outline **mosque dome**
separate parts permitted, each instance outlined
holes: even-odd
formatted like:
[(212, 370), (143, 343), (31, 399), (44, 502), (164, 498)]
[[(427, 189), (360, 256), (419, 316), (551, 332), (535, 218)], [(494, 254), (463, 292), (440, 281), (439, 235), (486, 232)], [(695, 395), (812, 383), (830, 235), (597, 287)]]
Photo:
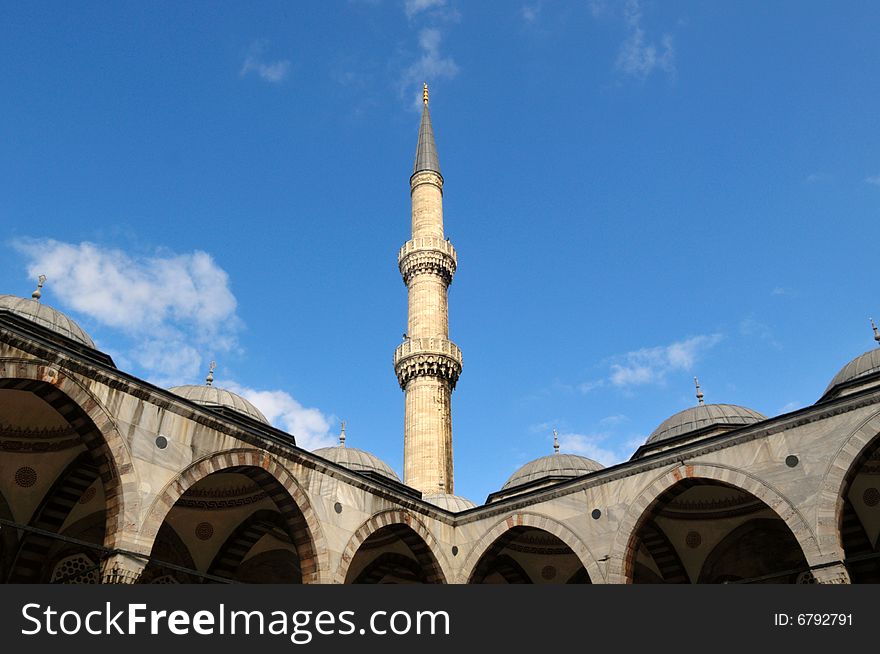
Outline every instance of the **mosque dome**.
[[(828, 395), (834, 388), (840, 385), (872, 374), (880, 371), (880, 348), (876, 348), (868, 351), (849, 362), (837, 373), (823, 393), (823, 397)], [(874, 333), (874, 339), (880, 346), (880, 333), (872, 318), (871, 323)]]
[(344, 422), (340, 436), (340, 442), (339, 446), (321, 448), (314, 450), (314, 454), (353, 471), (363, 473), (373, 473), (400, 483), (399, 478), (392, 468), (379, 458), (361, 449), (345, 446), (345, 430)]
[(475, 503), (463, 497), (455, 495), (443, 493), (423, 496), (423, 500), (433, 505), (454, 513), (465, 511), (476, 507)]
[(0, 309), (5, 309), (15, 314), (40, 325), (90, 348), (95, 349), (95, 343), (83, 329), (74, 321), (55, 309), (38, 301), (39, 293), (35, 291), (36, 299), (28, 299), (10, 295), (0, 295)]
[(265, 424), (270, 425), (269, 421), (259, 409), (246, 399), (235, 393), (212, 385), (215, 365), (212, 361), (205, 385), (184, 385), (170, 388), (169, 391), (195, 403), (210, 408), (222, 407), (230, 409)]
[(826, 389), (823, 395), (827, 395), (831, 390), (837, 386), (880, 371), (880, 347), (869, 351), (857, 357), (845, 365), (834, 377)]
[(595, 461), (586, 457), (572, 454), (564, 454), (556, 453), (538, 458), (522, 466), (509, 478), (502, 488), (504, 490), (541, 479), (575, 478), (604, 469), (602, 465)]
[(710, 427), (729, 429), (752, 424), (766, 420), (766, 416), (756, 411), (742, 406), (727, 404), (704, 404), (702, 391), (698, 379), (694, 377), (698, 405), (679, 412), (670, 417), (660, 424), (651, 434), (646, 441), (646, 445), (656, 443)]

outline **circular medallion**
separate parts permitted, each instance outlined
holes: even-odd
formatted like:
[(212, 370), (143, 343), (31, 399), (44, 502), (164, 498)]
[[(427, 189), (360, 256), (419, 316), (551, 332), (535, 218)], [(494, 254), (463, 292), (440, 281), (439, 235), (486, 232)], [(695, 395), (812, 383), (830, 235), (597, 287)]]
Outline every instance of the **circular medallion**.
[(201, 540), (208, 540), (212, 537), (214, 533), (214, 529), (211, 523), (207, 522), (200, 522), (195, 528), (195, 536)]
[(37, 480), (37, 474), (35, 470), (28, 466), (24, 466), (15, 471), (14, 480), (19, 487), (26, 488), (33, 487)]

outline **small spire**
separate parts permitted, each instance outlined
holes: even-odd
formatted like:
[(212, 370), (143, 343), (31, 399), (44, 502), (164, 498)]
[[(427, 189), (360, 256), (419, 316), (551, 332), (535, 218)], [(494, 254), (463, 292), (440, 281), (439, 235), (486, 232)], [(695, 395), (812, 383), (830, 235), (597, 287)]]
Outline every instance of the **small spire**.
[(428, 94), (427, 83), (423, 87), (423, 106), (413, 170), (413, 174), (422, 171), (430, 171), (441, 174), (438, 154), (433, 131), (428, 104)]
[(696, 396), (698, 400), (699, 405), (704, 405), (704, 396), (701, 390), (701, 388), (697, 377), (695, 375), (694, 381), (696, 388), (696, 392), (697, 390)]
[(339, 438), (339, 447), (345, 447), (345, 443), (346, 437), (345, 431), (346, 421), (342, 419), (341, 424), (341, 432)]
[(559, 454), (560, 448), (558, 436), (558, 432), (556, 428), (554, 428), (553, 431), (554, 441), (553, 446), (555, 454)]
[(874, 334), (874, 339), (877, 343), (879, 347), (880, 345), (880, 331), (873, 320), (873, 318), (870, 319), (870, 320)]
[(47, 279), (46, 275), (40, 274), (38, 278), (38, 283), (37, 287), (33, 292), (31, 297), (35, 300), (39, 300), (41, 297), (41, 290), (44, 284)]
[(205, 381), (207, 386), (211, 386), (214, 380), (214, 372), (216, 368), (216, 362), (212, 360), (209, 367), (209, 372), (207, 376)]
[(429, 103), (429, 92), (427, 83), (425, 82), (423, 85), (423, 102), (426, 107)]

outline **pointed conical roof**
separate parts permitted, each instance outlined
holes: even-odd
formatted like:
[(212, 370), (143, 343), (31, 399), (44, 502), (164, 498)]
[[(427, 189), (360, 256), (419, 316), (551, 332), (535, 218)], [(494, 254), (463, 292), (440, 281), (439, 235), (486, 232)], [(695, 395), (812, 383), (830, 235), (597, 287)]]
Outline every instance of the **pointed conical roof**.
[(441, 175), (438, 155), (434, 137), (428, 104), (426, 94), (421, 120), (417, 147), (414, 165), (413, 174), (422, 171), (431, 171)]

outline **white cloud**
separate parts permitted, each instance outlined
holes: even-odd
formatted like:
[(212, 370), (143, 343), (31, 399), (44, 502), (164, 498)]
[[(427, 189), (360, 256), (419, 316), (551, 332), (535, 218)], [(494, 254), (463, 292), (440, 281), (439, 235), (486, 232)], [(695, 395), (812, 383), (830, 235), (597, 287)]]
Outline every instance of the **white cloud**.
[(405, 97), (410, 92), (416, 93), (413, 97), (413, 106), (417, 111), (421, 111), (422, 103), (422, 93), (421, 82), (433, 82), (439, 79), (452, 79), (458, 74), (459, 69), (453, 58), (441, 54), (440, 49), (442, 38), (442, 34), (438, 28), (424, 28), (419, 33), (419, 41), (420, 57), (405, 70), (401, 83), (401, 90)]
[(803, 403), (796, 401), (790, 401), (783, 406), (780, 410), (780, 414), (783, 414), (791, 412), (803, 407)]
[(865, 179), (866, 183), (877, 186), (880, 186), (880, 174), (872, 176), (869, 176)]
[(240, 395), (254, 404), (274, 426), (294, 435), (298, 446), (308, 450), (336, 445), (336, 436), (330, 433), (331, 426), (335, 420), (318, 409), (305, 407), (285, 390), (260, 390), (241, 385), (233, 381), (217, 380), (217, 384)]
[(598, 462), (605, 466), (613, 465), (624, 460), (618, 453), (600, 444), (608, 438), (608, 434), (559, 433), (560, 452), (571, 453), (585, 456)]
[(85, 242), (74, 244), (48, 239), (19, 239), (12, 245), (27, 258), (27, 271), (32, 278), (45, 273), (48, 278), (43, 301), (60, 305), (92, 320), (98, 324), (118, 330), (131, 342), (123, 353), (143, 368), (154, 383), (165, 385), (192, 380), (201, 374), (202, 358), (198, 351), (228, 352), (237, 346), (237, 334), (241, 324), (236, 314), (237, 302), (229, 287), (229, 276), (207, 253), (200, 251), (183, 254), (163, 252), (155, 256), (133, 257), (120, 250)]
[(831, 176), (829, 174), (820, 172), (815, 172), (806, 176), (805, 181), (809, 184), (816, 184), (826, 182), (831, 180)]
[(596, 389), (603, 387), (605, 383), (604, 378), (595, 380), (583, 382), (577, 386), (578, 390), (583, 394), (587, 394)]
[(628, 34), (621, 46), (616, 63), (616, 68), (625, 74), (644, 79), (657, 70), (671, 74), (675, 74), (675, 53), (673, 39), (670, 34), (665, 34), (661, 37), (660, 44), (648, 40), (642, 24), (642, 13), (640, 4), (638, 0), (628, 0), (624, 7), (624, 16), (627, 27)]
[(645, 348), (627, 353), (618, 358), (618, 361), (611, 364), (610, 384), (619, 387), (627, 387), (662, 382), (670, 371), (679, 370), (691, 370), (698, 359), (705, 351), (715, 346), (724, 337), (720, 334), (696, 336), (664, 346)]
[(252, 44), (246, 56), (239, 74), (242, 78), (251, 73), (258, 75), (262, 79), (270, 83), (278, 83), (285, 79), (290, 69), (291, 62), (287, 59), (272, 61), (266, 61), (263, 55), (266, 48), (266, 41), (258, 41)]
[(430, 9), (439, 8), (446, 5), (446, 0), (404, 0), (404, 10), (408, 18), (412, 18), (418, 14)]

